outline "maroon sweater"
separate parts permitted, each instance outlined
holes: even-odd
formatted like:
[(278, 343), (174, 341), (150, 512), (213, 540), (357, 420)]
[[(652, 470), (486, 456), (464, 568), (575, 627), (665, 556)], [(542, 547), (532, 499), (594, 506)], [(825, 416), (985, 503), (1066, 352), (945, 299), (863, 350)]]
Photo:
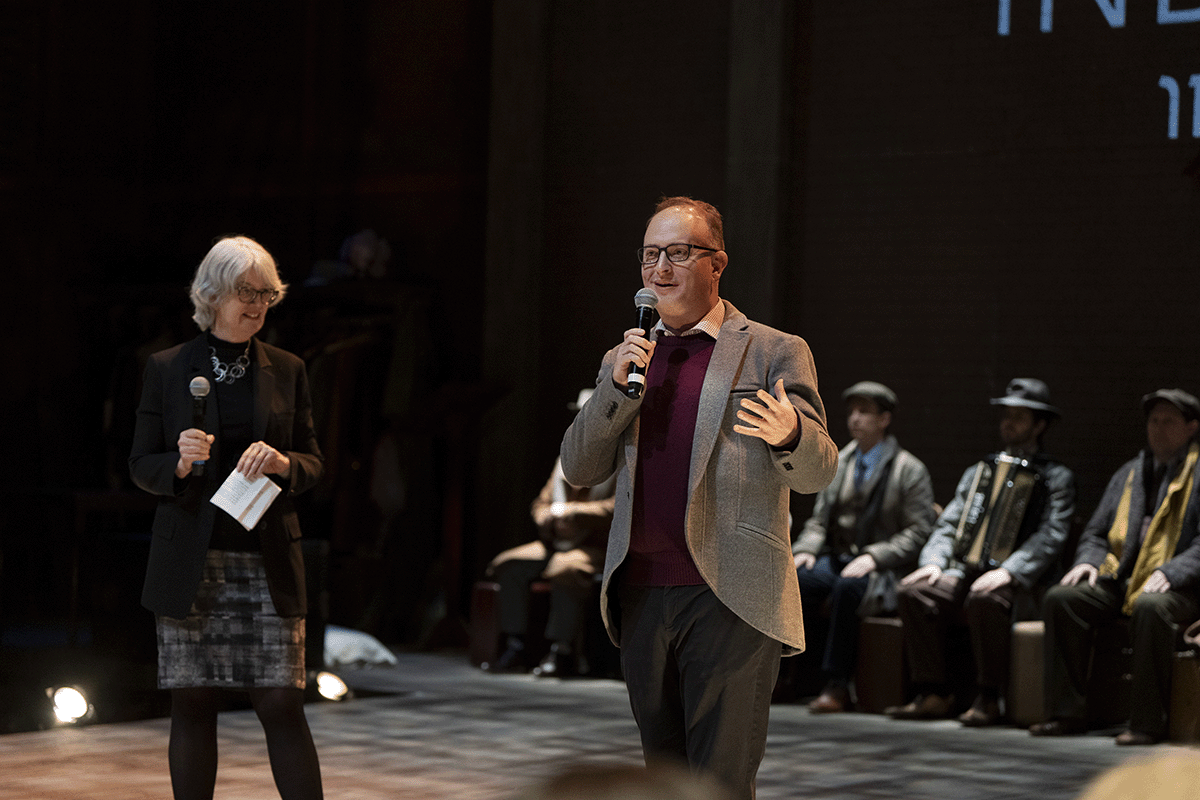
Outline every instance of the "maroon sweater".
[(632, 586), (671, 586), (700, 585), (704, 582), (687, 548), (685, 537), (685, 523), (691, 455), (700, 396), (715, 340), (705, 333), (684, 337), (660, 335), (647, 374), (647, 387), (640, 411), (638, 453), (632, 512), (631, 536), (624, 580)]

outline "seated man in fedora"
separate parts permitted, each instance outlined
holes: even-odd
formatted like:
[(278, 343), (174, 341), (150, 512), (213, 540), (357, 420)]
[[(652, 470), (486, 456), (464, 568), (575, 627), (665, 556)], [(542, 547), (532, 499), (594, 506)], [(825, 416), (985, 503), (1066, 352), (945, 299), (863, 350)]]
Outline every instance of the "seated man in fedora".
[(904, 628), (905, 651), (917, 696), (908, 704), (887, 709), (885, 713), (902, 720), (947, 717), (955, 706), (947, 664), (947, 631), (965, 614), (975, 664), (977, 697), (960, 719), (967, 726), (992, 725), (1002, 718), (999, 699), (1007, 689), (1010, 657), (1010, 627), (1022, 593), (1026, 593), (1026, 606), (1037, 608), (1028, 596), (1038, 594), (1053, 577), (1074, 515), (1075, 483), (1074, 473), (1042, 452), (1042, 439), (1050, 423), (1062, 415), (1050, 402), (1047, 384), (1029, 377), (1010, 380), (1004, 396), (990, 401), (1000, 407), (999, 436), (1004, 449), (967, 469), (919, 557), (919, 568), (901, 580), (897, 605)]
[[(847, 409), (847, 427), (854, 440), (839, 452), (838, 470), (831, 484), (817, 495), (813, 513), (792, 548), (802, 597), (806, 630), (815, 631), (825, 626), (817, 624), (824, 605), (829, 600), (828, 634), (822, 639), (813, 637), (811, 645), (821, 658), (821, 668), (827, 682), (822, 693), (808, 705), (813, 713), (841, 712), (850, 704), (849, 683), (856, 664), (860, 614), (881, 612), (895, 607), (895, 575), (909, 573), (931, 531), (935, 517), (932, 485), (926, 465), (899, 445), (889, 429), (898, 402), (895, 393), (884, 384), (862, 380), (842, 393)], [(873, 581), (872, 604), (879, 607), (867, 609), (862, 606)]]
[(1130, 724), (1115, 740), (1120, 745), (1154, 744), (1166, 737), (1173, 655), (1179, 630), (1200, 616), (1200, 481), (1197, 476), (1200, 400), (1180, 389), (1163, 389), (1142, 397), (1149, 446), (1115, 472), (1096, 510), (1082, 534), (1072, 569), (1045, 595), (1045, 696), (1048, 721), (1030, 727), (1032, 735), (1080, 734), (1086, 730), (1086, 688), (1093, 630), (1100, 624), (1118, 617), (1129, 617), (1133, 656)]

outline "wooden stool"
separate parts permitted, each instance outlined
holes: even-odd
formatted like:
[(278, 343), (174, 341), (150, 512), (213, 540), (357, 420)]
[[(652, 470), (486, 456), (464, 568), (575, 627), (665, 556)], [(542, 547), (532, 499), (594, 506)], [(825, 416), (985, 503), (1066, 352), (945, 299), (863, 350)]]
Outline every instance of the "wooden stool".
[(497, 602), (499, 584), (493, 581), (477, 581), (472, 588), (469, 616), (469, 660), (472, 665), (477, 666), (495, 660), (499, 654), (500, 635)]
[(1169, 713), (1169, 741), (1180, 743), (1193, 743), (1200, 742), (1200, 661), (1193, 650), (1175, 653), (1172, 672), (1171, 699)]
[(903, 646), (903, 626), (901, 620), (895, 617), (868, 617), (860, 622), (858, 656), (855, 676), (856, 710), (868, 713), (881, 713), (889, 706), (902, 705), (908, 700), (909, 688), (908, 669)]
[[(503, 633), (500, 629), (498, 598), (500, 587), (497, 582), (482, 580), (474, 584), (471, 596), (469, 630), (469, 662), (476, 666), (496, 660), (501, 652)], [(534, 581), (530, 585), (529, 629), (526, 636), (527, 646), (537, 653), (545, 652), (550, 647), (543, 635), (548, 618), (550, 585), (549, 581)]]
[(1010, 680), (1006, 703), (1006, 712), (1010, 722), (1022, 728), (1045, 721), (1044, 682), (1044, 622), (1039, 620), (1014, 622), (1011, 633), (1011, 647)]

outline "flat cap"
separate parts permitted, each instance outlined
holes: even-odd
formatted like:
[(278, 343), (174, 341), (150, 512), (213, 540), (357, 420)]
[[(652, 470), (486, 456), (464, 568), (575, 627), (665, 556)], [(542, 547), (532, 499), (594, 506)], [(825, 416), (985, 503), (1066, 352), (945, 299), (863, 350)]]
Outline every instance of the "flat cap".
[(859, 397), (876, 402), (882, 411), (894, 411), (898, 404), (897, 396), (889, 387), (874, 381), (860, 381), (846, 389), (842, 394), (843, 400), (848, 400), (852, 397)]
[(1177, 407), (1188, 421), (1200, 419), (1200, 400), (1191, 394), (1178, 388), (1171, 389), (1161, 389), (1146, 395), (1142, 399), (1143, 412), (1148, 415), (1155, 402), (1159, 400), (1168, 401)]

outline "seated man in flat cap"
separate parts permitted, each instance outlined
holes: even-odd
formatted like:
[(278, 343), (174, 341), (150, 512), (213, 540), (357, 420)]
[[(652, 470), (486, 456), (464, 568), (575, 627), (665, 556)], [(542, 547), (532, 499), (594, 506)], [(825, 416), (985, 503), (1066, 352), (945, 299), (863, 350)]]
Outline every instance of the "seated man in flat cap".
[(1009, 382), (1004, 396), (990, 401), (1001, 408), (999, 435), (1004, 449), (967, 469), (919, 557), (919, 568), (901, 580), (897, 605), (904, 627), (905, 651), (917, 696), (908, 704), (887, 709), (885, 713), (902, 720), (947, 717), (954, 707), (947, 666), (947, 631), (965, 613), (975, 663), (977, 695), (972, 706), (958, 718), (966, 726), (992, 725), (1002, 718), (998, 699), (1007, 690), (1010, 659), (1010, 629), (1020, 592), (1035, 596), (1057, 576), (1054, 570), (1069, 532), (1075, 501), (1075, 474), (1042, 452), (1042, 440), (1047, 428), (1061, 413), (1049, 403), (1049, 388), (1040, 380), (1020, 377)]
[(1044, 597), (1047, 721), (1030, 727), (1032, 735), (1080, 734), (1086, 730), (1086, 688), (1093, 630), (1101, 623), (1120, 616), (1129, 617), (1133, 654), (1130, 727), (1115, 739), (1121, 745), (1153, 744), (1166, 737), (1173, 653), (1179, 629), (1200, 616), (1200, 481), (1196, 478), (1199, 447), (1195, 439), (1200, 423), (1200, 400), (1178, 389), (1163, 389), (1141, 399), (1146, 418), (1148, 447), (1114, 473), (1096, 510), (1082, 534), (1072, 569)]
[(809, 643), (822, 654), (821, 668), (828, 681), (822, 693), (808, 705), (813, 713), (841, 712), (849, 705), (849, 681), (856, 665), (859, 613), (879, 613), (884, 608), (861, 608), (873, 580), (877, 585), (870, 594), (874, 604), (894, 608), (895, 573), (905, 574), (915, 566), (917, 555), (931, 532), (935, 516), (931, 479), (924, 464), (900, 445), (888, 431), (898, 401), (893, 391), (879, 382), (862, 381), (842, 392), (847, 408), (847, 427), (854, 440), (839, 452), (837, 473), (829, 486), (817, 495), (813, 513), (792, 548), (802, 597), (806, 631), (823, 628), (817, 621), (828, 598), (830, 615), (827, 636)]

